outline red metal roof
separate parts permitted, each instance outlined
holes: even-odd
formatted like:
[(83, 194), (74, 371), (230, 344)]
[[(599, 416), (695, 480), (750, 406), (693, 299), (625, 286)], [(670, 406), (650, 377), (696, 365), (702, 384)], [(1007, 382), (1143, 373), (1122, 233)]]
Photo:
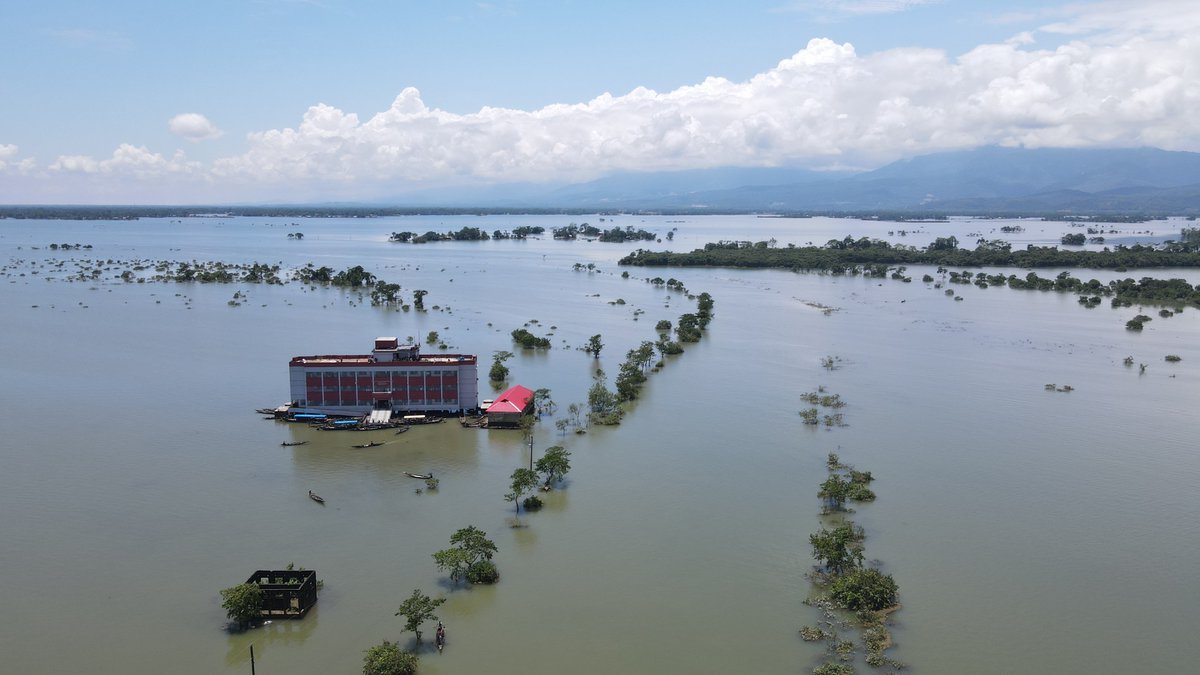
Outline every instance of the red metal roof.
[(486, 413), (523, 413), (533, 400), (534, 391), (520, 385), (515, 385), (501, 394), (487, 410)]

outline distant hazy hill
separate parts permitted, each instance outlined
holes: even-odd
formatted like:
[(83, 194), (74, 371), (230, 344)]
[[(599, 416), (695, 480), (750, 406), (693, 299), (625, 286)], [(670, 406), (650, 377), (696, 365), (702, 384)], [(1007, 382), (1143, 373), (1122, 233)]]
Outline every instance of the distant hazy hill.
[(521, 184), (497, 185), (466, 191), (459, 189), (397, 196), (391, 203), (436, 206), (485, 206), (518, 209), (529, 208), (733, 211), (910, 211), (968, 213), (1200, 213), (1200, 153), (1166, 151), (1152, 148), (1126, 149), (1031, 149), (988, 147), (971, 150), (931, 154), (895, 162), (872, 171), (859, 173), (828, 173), (789, 168), (722, 168), (674, 172), (624, 173), (581, 184)]
[(571, 184), (556, 183), (550, 184), (513, 183), (469, 188), (447, 188), (400, 195), (378, 203), (447, 206), (466, 206), (560, 208), (656, 208), (667, 205), (689, 205), (694, 195), (718, 191), (757, 186), (791, 185), (801, 183), (819, 184), (845, 177), (852, 174), (821, 172), (789, 168), (755, 168), (728, 167), (667, 172), (621, 173), (585, 183)]
[[(822, 181), (745, 187), (688, 194), (686, 202), (716, 209), (752, 209), (860, 211), (865, 210), (924, 210), (964, 212), (1049, 211), (1197, 213), (1200, 209), (1200, 154), (1152, 149), (1099, 150), (982, 148), (975, 150), (933, 154), (895, 162), (873, 171)], [(685, 206), (682, 199), (669, 206)]]

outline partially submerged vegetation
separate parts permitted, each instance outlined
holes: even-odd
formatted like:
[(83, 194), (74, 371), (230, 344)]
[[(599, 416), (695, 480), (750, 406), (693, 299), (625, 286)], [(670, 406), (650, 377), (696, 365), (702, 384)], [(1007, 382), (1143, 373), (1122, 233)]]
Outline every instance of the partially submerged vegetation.
[[(681, 315), (675, 325), (676, 341), (670, 340), (669, 333), (671, 322), (666, 320), (656, 323), (657, 341), (642, 341), (638, 346), (628, 351), (625, 360), (621, 365), (614, 383), (616, 391), (609, 390), (606, 384), (606, 374), (600, 368), (595, 371), (587, 402), (589, 421), (597, 424), (608, 425), (619, 424), (625, 413), (622, 404), (637, 399), (641, 388), (648, 379), (647, 371), (656, 371), (665, 365), (666, 356), (682, 354), (685, 350), (680, 343), (694, 343), (699, 341), (713, 317), (714, 300), (708, 292), (693, 296), (697, 302), (696, 312)], [(600, 335), (593, 335), (582, 349), (597, 358), (603, 346)], [(658, 362), (654, 360), (655, 351), (659, 354)]]
[[(858, 650), (854, 641), (842, 638), (839, 631), (858, 627), (867, 665), (872, 667), (887, 666), (896, 669), (905, 667), (884, 654), (893, 643), (886, 625), (887, 617), (897, 609), (898, 587), (892, 576), (864, 563), (865, 530), (846, 517), (851, 511), (845, 503), (874, 501), (875, 497), (869, 486), (874, 479), (869, 471), (858, 471), (841, 461), (838, 455), (829, 452), (826, 463), (828, 475), (818, 491), (822, 504), (821, 516), (834, 519), (808, 538), (816, 564), (809, 577), (817, 587), (827, 591), (805, 602), (821, 611), (823, 621), (815, 625), (803, 625), (798, 632), (804, 641), (826, 643), (826, 661), (812, 671), (816, 673), (853, 673), (852, 663)], [(854, 622), (843, 617), (846, 612), (853, 613)]]
[(393, 232), (388, 236), (388, 241), (395, 243), (409, 243), (418, 244), (442, 241), (483, 241), (491, 239), (503, 240), (508, 239), (525, 239), (530, 236), (544, 233), (544, 228), (540, 226), (521, 226), (508, 230), (494, 230), (491, 234), (479, 228), (473, 227), (463, 227), (458, 230), (441, 233), (434, 231), (428, 231), (422, 234), (409, 231)]
[[(411, 308), (401, 300), (401, 285), (384, 281), (358, 264), (339, 271), (327, 266), (317, 266), (312, 263), (287, 271), (278, 263), (235, 263), (220, 261), (181, 261), (134, 259), (128, 260), (71, 258), (37, 262), (14, 259), (0, 271), (9, 276), (24, 276), (26, 272), (18, 271), (27, 264), (35, 268), (29, 272), (44, 279), (60, 279), (64, 281), (97, 283), (109, 280), (131, 284), (162, 283), (249, 284), (283, 285), (294, 281), (309, 286), (333, 287), (367, 292), (372, 306), (393, 306), (407, 311)], [(414, 307), (419, 311), (425, 310), (423, 298), (428, 292), (421, 288), (412, 291)], [(81, 245), (52, 245), (50, 250), (77, 250)]]
[[(1015, 251), (1007, 241), (979, 239), (974, 250), (960, 249), (956, 237), (940, 237), (923, 249), (866, 237), (835, 239), (822, 246), (776, 248), (773, 241), (720, 241), (688, 253), (636, 251), (621, 259), (620, 264), (648, 266), (716, 266), (787, 269), (791, 271), (897, 280), (910, 284), (914, 279), (906, 273), (908, 264), (936, 265), (938, 277), (925, 273), (920, 280), (938, 290), (947, 284), (972, 285), (982, 289), (1002, 285), (1015, 289), (1076, 293), (1083, 307), (1096, 308), (1107, 298), (1113, 308), (1147, 305), (1160, 305), (1159, 316), (1167, 319), (1187, 307), (1200, 308), (1200, 287), (1180, 278), (1158, 279), (1150, 277), (1084, 281), (1065, 270), (1050, 278), (1040, 276), (1034, 271), (1005, 274), (963, 269), (969, 267), (1060, 267), (1110, 269), (1120, 272), (1133, 268), (1200, 267), (1200, 228), (1182, 228), (1180, 240), (1170, 240), (1159, 246), (1121, 245), (1099, 251), (1066, 251), (1053, 247), (1031, 246)], [(1128, 330), (1140, 331), (1152, 317), (1141, 313), (1125, 323)], [(944, 289), (945, 296), (961, 302), (962, 296), (950, 288)]]
[(411, 652), (403, 650), (395, 643), (386, 640), (366, 650), (363, 661), (363, 675), (411, 675), (417, 672), (419, 661), (418, 657)]
[(689, 252), (650, 251), (639, 249), (621, 259), (619, 265), (654, 266), (709, 266), (755, 268), (779, 268), (800, 271), (824, 271), (832, 273), (849, 273), (851, 269), (877, 265), (925, 265), (951, 267), (1047, 267), (1116, 269), (1163, 267), (1200, 267), (1200, 246), (1190, 228), (1184, 228), (1179, 241), (1169, 241), (1159, 246), (1119, 245), (1099, 251), (1062, 250), (1055, 246), (1030, 246), (1014, 250), (1007, 241), (978, 239), (974, 249), (960, 248), (957, 237), (940, 237), (923, 249), (870, 237), (834, 239), (821, 246), (771, 246), (769, 241), (719, 241)]
[(526, 328), (519, 328), (511, 331), (511, 335), (514, 341), (520, 345), (523, 349), (546, 349), (551, 347), (551, 341), (545, 337), (539, 337), (531, 333)]
[(635, 229), (631, 226), (622, 227), (616, 227), (606, 230), (593, 226), (586, 222), (579, 225), (572, 223), (564, 227), (552, 228), (553, 239), (566, 240), (575, 240), (579, 238), (592, 239), (608, 243), (618, 243), (626, 241), (636, 241), (640, 240), (653, 241), (657, 238), (654, 233), (641, 229)]
[(452, 582), (457, 583), (463, 579), (472, 584), (491, 584), (499, 580), (499, 573), (491, 558), (498, 551), (495, 543), (488, 539), (485, 532), (473, 526), (467, 526), (456, 531), (450, 538), (451, 547), (434, 553), (433, 558), (438, 568), (449, 573)]
[[(821, 385), (816, 392), (808, 392), (801, 395), (801, 400), (813, 406), (799, 411), (801, 418), (806, 425), (815, 426), (823, 423), (825, 427), (842, 427), (847, 426), (844, 420), (843, 413), (839, 410), (845, 407), (846, 403), (839, 394), (828, 394), (824, 385)], [(817, 405), (830, 411), (823, 414)]]

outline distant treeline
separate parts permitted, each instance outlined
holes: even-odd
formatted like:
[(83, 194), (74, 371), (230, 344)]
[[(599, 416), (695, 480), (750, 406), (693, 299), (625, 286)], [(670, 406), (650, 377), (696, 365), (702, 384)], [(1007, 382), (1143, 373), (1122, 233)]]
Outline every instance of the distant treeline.
[[(201, 206), (193, 205), (171, 206), (140, 206), (4, 205), (0, 205), (0, 218), (62, 220), (133, 220), (141, 218), (234, 217), (349, 218), (370, 218), (392, 216), (524, 215), (579, 215), (596, 213), (596, 209), (522, 208), (410, 207), (323, 206)], [(614, 215), (603, 211), (602, 215)]]
[(1120, 245), (1101, 251), (1062, 250), (1055, 246), (1029, 246), (1015, 251), (1007, 241), (978, 239), (975, 249), (959, 248), (956, 237), (940, 237), (924, 249), (865, 237), (834, 239), (823, 246), (773, 247), (770, 242), (724, 241), (708, 244), (691, 252), (658, 252), (639, 249), (619, 260), (620, 265), (646, 266), (776, 268), (803, 271), (848, 272), (852, 267), (866, 265), (926, 265), (948, 267), (1086, 268), (1124, 270), (1130, 268), (1175, 267), (1200, 267), (1200, 242), (1195, 228), (1185, 228), (1179, 241), (1169, 241), (1160, 246)]
[(1046, 212), (1042, 211), (975, 211), (968, 209), (953, 212), (916, 210), (780, 211), (763, 211), (752, 209), (673, 208), (659, 209), (640, 208), (599, 210), (595, 208), (553, 207), (407, 207), (399, 206), (326, 205), (314, 206), (280, 205), (252, 206), (200, 205), (157, 206), (148, 205), (0, 205), (0, 218), (62, 220), (132, 220), (140, 218), (169, 218), (237, 216), (250, 217), (333, 218), (368, 218), (393, 216), (582, 215), (598, 213), (603, 216), (618, 215), (757, 215), (769, 217), (796, 218), (826, 217), (900, 222), (943, 221), (951, 215), (985, 218), (1037, 218), (1054, 221), (1143, 222), (1181, 214), (1174, 212), (1140, 212), (1099, 214)]

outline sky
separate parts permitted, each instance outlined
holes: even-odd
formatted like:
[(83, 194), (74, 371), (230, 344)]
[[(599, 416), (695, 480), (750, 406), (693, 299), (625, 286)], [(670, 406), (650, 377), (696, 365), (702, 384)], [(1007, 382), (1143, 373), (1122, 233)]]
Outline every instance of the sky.
[(1153, 147), (1200, 152), (1200, 3), (1193, 0), (1103, 0), (1095, 2), (948, 0), (533, 1), (289, 0), (132, 1), (6, 0), (0, 5), (0, 203), (195, 204), (396, 200), (424, 190), (588, 181), (615, 173), (731, 167), (791, 167), (824, 170), (866, 170), (915, 155), (993, 145), (1024, 147)]

